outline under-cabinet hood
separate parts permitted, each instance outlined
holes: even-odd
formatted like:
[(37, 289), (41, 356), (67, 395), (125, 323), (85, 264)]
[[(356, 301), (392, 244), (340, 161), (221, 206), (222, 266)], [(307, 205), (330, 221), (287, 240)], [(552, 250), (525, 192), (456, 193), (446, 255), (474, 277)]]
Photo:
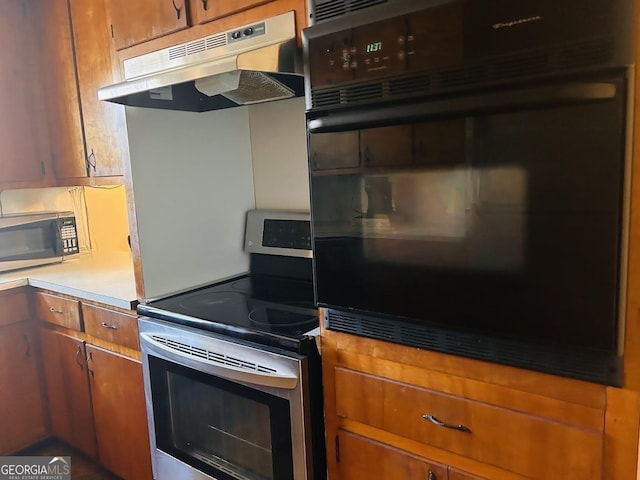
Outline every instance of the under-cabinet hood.
[(304, 87), (300, 51), (296, 44), (295, 12), (288, 12), (268, 19), (129, 59), (124, 61), (124, 76), (127, 81), (98, 89), (98, 99), (132, 106), (200, 112), (289, 98), (304, 95)]

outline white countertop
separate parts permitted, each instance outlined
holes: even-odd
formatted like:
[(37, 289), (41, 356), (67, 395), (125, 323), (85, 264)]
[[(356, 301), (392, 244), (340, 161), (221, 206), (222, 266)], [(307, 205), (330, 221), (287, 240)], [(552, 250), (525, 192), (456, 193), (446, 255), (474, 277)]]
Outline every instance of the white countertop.
[(81, 254), (66, 258), (62, 263), (7, 272), (0, 274), (0, 290), (4, 290), (27, 285), (45, 289), (112, 306), (128, 309), (134, 308), (137, 302), (134, 272), (131, 257), (128, 252), (96, 252)]

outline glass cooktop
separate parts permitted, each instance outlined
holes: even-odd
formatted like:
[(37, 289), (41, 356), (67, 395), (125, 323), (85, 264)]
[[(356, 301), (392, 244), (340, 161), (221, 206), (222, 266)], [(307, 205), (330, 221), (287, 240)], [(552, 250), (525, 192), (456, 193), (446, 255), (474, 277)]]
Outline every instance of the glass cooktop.
[(313, 282), (265, 275), (257, 276), (246, 275), (221, 283), (190, 291), (143, 305), (137, 306), (139, 314), (211, 331), (262, 344), (289, 349), (299, 350), (300, 343), (309, 337), (309, 332), (318, 327), (319, 323), (317, 311), (313, 302)]

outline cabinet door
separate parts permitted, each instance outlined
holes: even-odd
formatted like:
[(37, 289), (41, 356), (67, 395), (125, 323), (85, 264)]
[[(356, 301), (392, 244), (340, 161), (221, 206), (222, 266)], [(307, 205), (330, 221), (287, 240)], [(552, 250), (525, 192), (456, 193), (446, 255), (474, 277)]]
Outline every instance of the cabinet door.
[(76, 56), (78, 82), (85, 139), (87, 169), (90, 176), (104, 177), (122, 175), (121, 165), (128, 160), (128, 146), (124, 106), (98, 100), (97, 91), (100, 87), (118, 82), (121, 77), (118, 57), (113, 48), (108, 30), (104, 0), (70, 0), (74, 41)]
[(14, 452), (48, 436), (45, 420), (38, 365), (36, 336), (32, 326), (26, 322), (21, 322), (0, 329), (0, 420), (0, 455), (6, 455)]
[(360, 149), (362, 153), (363, 167), (395, 166), (412, 164), (412, 130), (410, 125), (404, 126), (395, 126), (366, 129), (360, 131)]
[(466, 129), (465, 119), (453, 119), (455, 120), (429, 122), (419, 123), (414, 125), (414, 136), (415, 164), (426, 166), (443, 167), (452, 166), (465, 163)]
[(344, 168), (353, 168), (359, 166), (359, 145), (358, 143), (359, 135), (357, 131), (352, 132), (324, 133), (311, 134), (309, 144), (310, 167), (314, 170)]
[(187, 0), (106, 0), (107, 10), (110, 21), (110, 27), (115, 47), (118, 50), (180, 30), (188, 26), (187, 5)]
[(0, 116), (0, 185), (15, 188), (26, 186), (45, 186), (52, 181), (51, 169), (49, 165), (48, 139), (43, 89), (45, 84), (42, 80), (36, 42), (27, 2), (23, 0), (3, 0), (0, 4), (0, 63), (2, 70), (0, 77), (0, 89), (3, 93), (3, 101)]
[(426, 480), (447, 480), (447, 467), (411, 454), (388, 445), (383, 444), (364, 437), (343, 431), (339, 431), (338, 435), (337, 446), (339, 450), (338, 459), (338, 468), (340, 480), (375, 478), (390, 480), (421, 479)]
[(36, 0), (32, 3), (40, 37), (41, 62), (47, 74), (47, 94), (45, 99), (50, 136), (50, 146), (56, 179), (87, 177), (87, 169), (79, 99), (68, 4), (67, 0)]
[(194, 23), (202, 23), (217, 19), (273, 1), (274, 0), (191, 0), (191, 13)]
[(483, 477), (479, 477), (450, 467), (449, 474), (449, 480), (488, 480)]
[(87, 350), (91, 389), (100, 462), (108, 469), (124, 479), (146, 480), (152, 478), (150, 452), (141, 363), (137, 361), (88, 344)]
[(43, 354), (43, 361), (46, 384), (46, 390), (50, 413), (52, 433), (92, 458), (97, 458), (97, 452), (93, 416), (85, 356), (85, 348), (82, 340), (53, 331), (42, 327), (40, 332)]

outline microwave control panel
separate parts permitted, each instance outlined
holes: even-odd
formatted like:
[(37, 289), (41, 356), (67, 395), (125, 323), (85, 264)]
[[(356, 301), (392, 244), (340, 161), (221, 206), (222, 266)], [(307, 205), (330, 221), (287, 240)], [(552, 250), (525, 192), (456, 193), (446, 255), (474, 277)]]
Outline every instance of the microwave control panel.
[(72, 217), (67, 217), (63, 218), (58, 218), (58, 224), (59, 228), (63, 254), (72, 254), (79, 253), (79, 245), (75, 219)]

